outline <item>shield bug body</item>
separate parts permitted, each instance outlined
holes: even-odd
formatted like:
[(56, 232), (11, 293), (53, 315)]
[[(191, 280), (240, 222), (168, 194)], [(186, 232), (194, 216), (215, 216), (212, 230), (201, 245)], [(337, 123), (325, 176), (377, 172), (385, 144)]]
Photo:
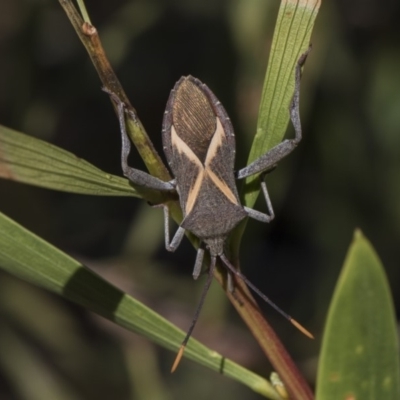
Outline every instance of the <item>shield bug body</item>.
[(133, 184), (156, 190), (178, 192), (183, 219), (171, 242), (169, 234), (169, 213), (167, 205), (164, 205), (165, 235), (166, 248), (170, 251), (176, 251), (186, 230), (198, 237), (200, 241), (193, 274), (195, 279), (200, 275), (205, 249), (209, 251), (211, 260), (207, 280), (194, 318), (173, 367), (175, 369), (192, 332), (212, 279), (217, 257), (219, 257), (230, 273), (234, 274), (244, 280), (249, 287), (308, 336), (313, 337), (309, 332), (281, 310), (253, 285), (245, 276), (235, 269), (224, 253), (224, 244), (232, 229), (247, 216), (263, 222), (269, 222), (275, 217), (264, 179), (261, 179), (261, 187), (267, 205), (268, 215), (241, 205), (235, 181), (252, 175), (265, 173), (274, 168), (278, 162), (292, 151), (300, 141), (302, 136), (299, 113), (299, 101), (301, 70), (309, 50), (298, 59), (295, 71), (295, 89), (289, 112), (295, 131), (295, 137), (279, 144), (246, 167), (234, 174), (235, 140), (232, 124), (224, 108), (210, 89), (204, 84), (192, 76), (182, 77), (175, 85), (170, 95), (164, 116), (162, 134), (164, 150), (169, 165), (174, 177), (173, 181), (165, 182), (145, 172), (129, 167), (127, 161), (131, 146), (126, 132), (125, 113), (131, 113), (114, 93), (109, 93), (118, 106), (120, 124), (122, 136), (122, 168), (125, 176), (129, 178)]
[(176, 180), (176, 185), (184, 218), (180, 227), (191, 232), (202, 240), (210, 251), (212, 256), (218, 256), (222, 254), (225, 239), (228, 233), (242, 220), (248, 215), (240, 202), (235, 182), (234, 169), (235, 147), (235, 139), (231, 122), (225, 110), (208, 87), (195, 78), (188, 76), (180, 79), (176, 84), (170, 96), (164, 117), (163, 128), (163, 135), (164, 151), (171, 169)]

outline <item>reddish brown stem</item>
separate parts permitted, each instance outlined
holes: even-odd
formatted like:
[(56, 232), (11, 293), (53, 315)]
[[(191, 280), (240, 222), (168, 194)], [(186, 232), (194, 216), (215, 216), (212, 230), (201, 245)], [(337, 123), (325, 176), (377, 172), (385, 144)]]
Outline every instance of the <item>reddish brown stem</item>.
[[(308, 384), (274, 331), (268, 323), (244, 282), (240, 279), (235, 279), (235, 292), (233, 296), (228, 290), (227, 295), (235, 308), (250, 330), (274, 368), (279, 375), (290, 395), (290, 399), (295, 400), (313, 400), (314, 396)], [(221, 272), (225, 269), (221, 264), (214, 275), (220, 284), (224, 285), (224, 277)]]

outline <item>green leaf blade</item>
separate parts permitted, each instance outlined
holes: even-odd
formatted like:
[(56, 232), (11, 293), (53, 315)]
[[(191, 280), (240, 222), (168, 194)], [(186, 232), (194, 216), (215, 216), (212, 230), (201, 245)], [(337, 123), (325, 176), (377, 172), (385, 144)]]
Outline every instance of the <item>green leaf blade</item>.
[(327, 320), (323, 341), (317, 384), (317, 399), (322, 400), (354, 398), (355, 399), (375, 399), (396, 400), (400, 398), (400, 375), (397, 330), (394, 315), (394, 309), (387, 280), (381, 263), (373, 248), (361, 232), (357, 231), (355, 237), (347, 255), (344, 266), (337, 284)]
[(48, 143), (21, 133), (0, 125), (0, 177), (45, 188), (81, 194), (112, 196), (130, 196), (139, 197), (138, 193), (129, 185), (129, 181), (124, 178), (105, 173), (84, 160), (79, 158), (73, 154)]
[[(74, 259), (24, 228), (4, 215), (0, 213), (0, 268), (19, 278), (58, 294), (104, 317), (129, 330), (137, 333), (170, 350), (177, 351), (185, 335), (184, 332), (141, 303), (112, 285)], [(270, 399), (279, 400), (279, 396), (268, 381), (208, 348), (191, 337), (186, 349), (185, 356), (209, 368), (246, 385), (255, 391)]]
[[(268, 66), (262, 92), (256, 133), (248, 160), (249, 164), (283, 140), (289, 121), (289, 105), (293, 95), (295, 66), (301, 54), (305, 52), (309, 46), (313, 26), (321, 4), (320, 0), (283, 0), (281, 4), (275, 29)], [(247, 184), (244, 200), (246, 206), (253, 207), (259, 192), (259, 186), (257, 177), (250, 177), (246, 180)]]

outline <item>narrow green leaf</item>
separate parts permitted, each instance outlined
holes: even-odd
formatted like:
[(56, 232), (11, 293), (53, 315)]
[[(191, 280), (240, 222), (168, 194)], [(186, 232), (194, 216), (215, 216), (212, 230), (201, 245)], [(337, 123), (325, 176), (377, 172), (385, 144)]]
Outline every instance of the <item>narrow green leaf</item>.
[(398, 344), (395, 315), (389, 287), (382, 264), (371, 245), (360, 231), (356, 231), (353, 242), (350, 247), (332, 299), (324, 333), (317, 383), (317, 399), (321, 400), (354, 399), (375, 399), (396, 400), (400, 399), (400, 376)]
[(124, 178), (105, 173), (91, 164), (64, 150), (41, 140), (29, 136), (0, 125), (0, 177), (20, 182), (47, 188), (75, 193), (84, 194), (110, 196), (130, 196), (139, 197), (138, 193), (129, 185), (129, 181)]
[[(250, 163), (280, 142), (284, 137), (289, 121), (289, 105), (293, 95), (295, 66), (301, 54), (305, 52), (309, 46), (313, 27), (321, 2), (320, 0), (283, 0), (280, 7), (273, 38), (269, 61), (263, 88), (258, 117), (257, 130), (249, 156), (248, 163)], [(249, 177), (246, 181), (246, 192), (243, 200), (247, 206), (253, 207), (259, 192), (259, 183), (257, 177)]]
[[(0, 268), (17, 277), (56, 293), (130, 330), (146, 337), (158, 344), (170, 350), (177, 351), (186, 334), (144, 305), (107, 282), (83, 265), (53, 246), (38, 237), (4, 215), (0, 213)], [(248, 386), (255, 391), (271, 399), (281, 399), (267, 380), (238, 365), (232, 361), (209, 349), (194, 339), (190, 339), (185, 353), (187, 357), (211, 369), (236, 380)]]

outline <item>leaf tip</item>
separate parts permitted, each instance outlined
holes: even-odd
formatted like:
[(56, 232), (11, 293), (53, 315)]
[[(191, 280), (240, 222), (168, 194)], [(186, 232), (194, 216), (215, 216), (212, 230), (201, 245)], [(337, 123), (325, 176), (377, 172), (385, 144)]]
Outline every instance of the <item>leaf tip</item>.
[(354, 238), (353, 236), (354, 241), (356, 241), (364, 238), (364, 236), (362, 230), (360, 228), (356, 228), (354, 232)]

